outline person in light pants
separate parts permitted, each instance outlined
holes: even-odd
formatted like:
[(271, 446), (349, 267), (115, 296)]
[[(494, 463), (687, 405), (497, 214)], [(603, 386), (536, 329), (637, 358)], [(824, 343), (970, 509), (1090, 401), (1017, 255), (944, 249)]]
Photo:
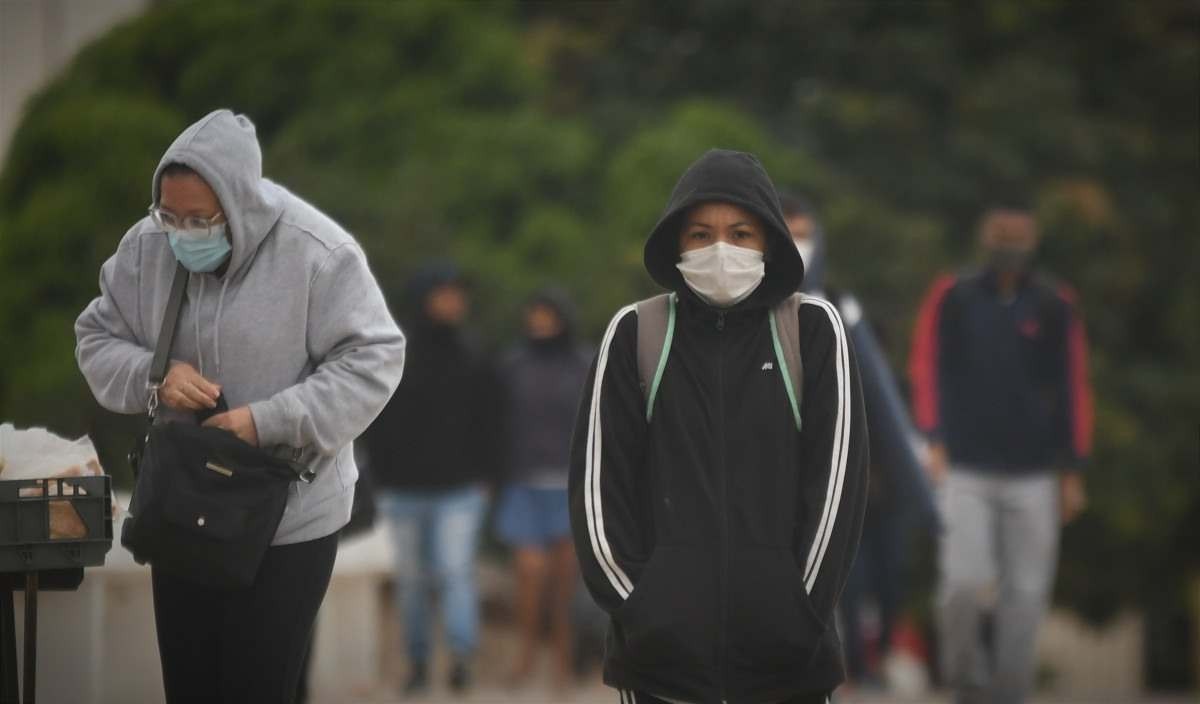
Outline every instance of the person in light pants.
[[(941, 548), (938, 605), (943, 675), (962, 703), (1015, 704), (1026, 700), (1033, 683), (1036, 632), (1046, 610), (1053, 583), (1060, 523), (1073, 519), (1086, 504), (1081, 469), (1090, 452), (1092, 429), (1091, 391), (1088, 383), (1086, 338), (1074, 291), (1030, 267), (1038, 239), (1036, 222), (1027, 210), (1007, 207), (988, 210), (980, 225), (980, 241), (986, 260), (981, 268), (936, 279), (918, 314), (910, 364), (917, 424), (931, 440), (929, 466), (932, 481), (941, 485), (944, 526)], [(991, 601), (995, 602), (990, 654), (981, 639), (983, 616)]]

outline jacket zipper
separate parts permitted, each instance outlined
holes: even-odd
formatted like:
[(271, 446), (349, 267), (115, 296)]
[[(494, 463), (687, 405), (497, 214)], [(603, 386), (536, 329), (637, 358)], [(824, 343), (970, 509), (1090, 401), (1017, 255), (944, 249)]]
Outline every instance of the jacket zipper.
[(720, 493), (719, 497), (720, 525), (720, 571), (718, 577), (719, 586), (718, 595), (720, 600), (718, 634), (718, 655), (720, 695), (723, 704), (727, 701), (726, 683), (727, 675), (727, 629), (728, 607), (727, 581), (728, 565), (728, 518), (726, 450), (723, 371), (725, 339), (723, 334), (725, 326), (725, 313), (720, 311), (717, 315), (716, 328), (718, 335), (717, 398), (718, 410), (716, 417), (718, 421), (717, 435), (719, 444), (718, 463)]

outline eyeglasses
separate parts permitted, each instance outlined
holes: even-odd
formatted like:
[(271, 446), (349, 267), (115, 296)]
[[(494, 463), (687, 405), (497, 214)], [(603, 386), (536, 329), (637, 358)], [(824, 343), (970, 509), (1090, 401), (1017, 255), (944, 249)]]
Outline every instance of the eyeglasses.
[(150, 206), (148, 211), (153, 223), (167, 233), (178, 233), (183, 236), (205, 239), (213, 237), (220, 232), (220, 227), (225, 224), (224, 214), (219, 212), (208, 218), (197, 216), (189, 216), (181, 217), (169, 211), (156, 206)]

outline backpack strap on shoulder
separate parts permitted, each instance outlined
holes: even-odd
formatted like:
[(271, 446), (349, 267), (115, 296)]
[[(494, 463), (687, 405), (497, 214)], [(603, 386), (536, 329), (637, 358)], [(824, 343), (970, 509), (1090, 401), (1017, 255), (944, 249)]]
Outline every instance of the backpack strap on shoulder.
[(802, 295), (793, 293), (773, 308), (769, 317), (775, 353), (783, 379), (797, 430), (801, 429), (800, 401), (803, 393), (803, 365), (801, 359), (798, 314)]
[(646, 403), (646, 419), (648, 423), (652, 418), (655, 399), (667, 361), (674, 333), (676, 306), (676, 297), (674, 293), (660, 295), (638, 302), (636, 308), (638, 319), (637, 342), (637, 360), (640, 384)]

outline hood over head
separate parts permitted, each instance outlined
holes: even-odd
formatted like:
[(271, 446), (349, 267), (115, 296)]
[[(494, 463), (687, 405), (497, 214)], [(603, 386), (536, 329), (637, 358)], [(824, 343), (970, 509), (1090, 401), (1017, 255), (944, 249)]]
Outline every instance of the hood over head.
[(563, 324), (563, 333), (556, 339), (565, 340), (573, 339), (577, 323), (577, 308), (571, 296), (564, 288), (554, 285), (550, 285), (536, 291), (526, 299), (523, 309), (527, 310), (534, 305), (544, 305), (554, 310)]
[(692, 206), (708, 202), (727, 202), (746, 209), (761, 219), (766, 232), (765, 273), (763, 281), (749, 298), (736, 305), (734, 309), (774, 304), (797, 290), (804, 277), (803, 262), (792, 241), (784, 220), (775, 188), (764, 168), (756, 157), (749, 153), (713, 148), (704, 154), (685, 171), (676, 185), (658, 222), (647, 239), (644, 250), (644, 266), (657, 284), (682, 295), (694, 296), (675, 265), (680, 261), (679, 236), (682, 218)]
[(220, 109), (212, 112), (190, 126), (177, 137), (161, 158), (152, 179), (152, 203), (159, 205), (161, 175), (164, 168), (171, 163), (183, 164), (198, 173), (216, 194), (230, 229), (232, 253), (226, 276), (231, 278), (249, 260), (278, 220), (284, 210), (284, 202), (279, 189), (263, 178), (261, 151), (254, 126), (249, 118), (226, 109)]
[(408, 280), (405, 285), (407, 317), (411, 323), (423, 326), (434, 325), (434, 321), (429, 318), (425, 308), (427, 299), (435, 289), (445, 285), (460, 285), (464, 290), (468, 288), (468, 283), (460, 267), (453, 261), (446, 259), (434, 259), (423, 264)]
[(441, 286), (452, 284), (466, 286), (465, 278), (459, 266), (454, 261), (443, 259), (436, 259), (425, 262), (413, 273), (406, 283), (406, 293), (414, 302), (422, 301), (435, 289)]

